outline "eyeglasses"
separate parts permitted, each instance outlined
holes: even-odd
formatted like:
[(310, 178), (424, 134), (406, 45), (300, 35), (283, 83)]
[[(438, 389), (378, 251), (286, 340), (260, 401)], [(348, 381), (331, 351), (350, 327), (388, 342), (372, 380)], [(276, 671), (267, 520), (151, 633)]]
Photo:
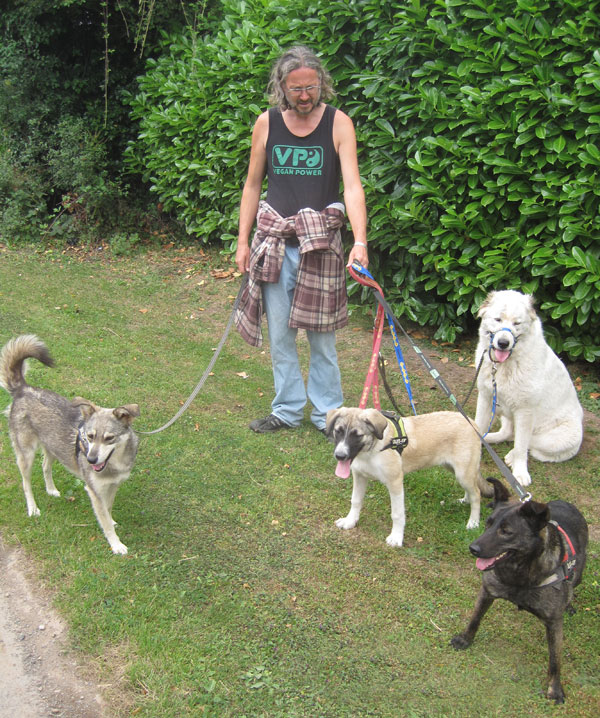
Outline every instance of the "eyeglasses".
[(315, 85), (303, 87), (286, 88), (288, 93), (292, 95), (299, 95), (306, 91), (309, 94), (316, 91), (320, 91), (320, 84)]

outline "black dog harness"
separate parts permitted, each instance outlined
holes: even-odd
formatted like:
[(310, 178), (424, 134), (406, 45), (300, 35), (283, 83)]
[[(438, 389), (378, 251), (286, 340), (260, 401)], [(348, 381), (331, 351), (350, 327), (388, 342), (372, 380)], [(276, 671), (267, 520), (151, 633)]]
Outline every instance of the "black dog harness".
[(393, 412), (387, 411), (380, 411), (392, 425), (394, 429), (395, 433), (390, 442), (380, 450), (395, 449), (400, 455), (409, 443), (402, 419), (403, 418)]
[(555, 526), (564, 540), (565, 552), (561, 562), (556, 571), (542, 582), (538, 587), (543, 587), (557, 584), (563, 581), (569, 581), (573, 578), (577, 561), (575, 549), (571, 540), (565, 530), (554, 520), (548, 521)]

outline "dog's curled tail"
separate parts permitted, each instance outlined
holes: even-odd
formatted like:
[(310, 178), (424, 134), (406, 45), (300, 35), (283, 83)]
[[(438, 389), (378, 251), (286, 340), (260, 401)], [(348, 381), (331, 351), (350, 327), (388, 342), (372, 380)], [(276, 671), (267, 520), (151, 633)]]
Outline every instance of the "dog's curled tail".
[(53, 366), (54, 363), (45, 344), (35, 335), (22, 335), (11, 340), (4, 346), (0, 355), (0, 385), (11, 394), (20, 386), (25, 383), (26, 368), (23, 363), (29, 358), (34, 358), (48, 366)]
[(481, 495), (486, 498), (490, 498), (494, 496), (494, 489), (492, 484), (486, 479), (484, 479), (479, 473), (478, 479), (478, 483)]

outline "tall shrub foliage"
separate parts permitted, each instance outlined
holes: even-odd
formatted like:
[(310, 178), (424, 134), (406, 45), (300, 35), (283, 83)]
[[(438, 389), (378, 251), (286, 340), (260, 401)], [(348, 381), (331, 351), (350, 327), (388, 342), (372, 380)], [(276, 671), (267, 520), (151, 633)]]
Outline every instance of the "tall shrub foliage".
[(512, 0), (414, 0), (410, 2), (318, 0), (280, 4), (269, 0), (224, 0), (222, 20), (203, 36), (190, 34), (167, 37), (164, 55), (149, 63), (131, 107), (140, 124), (139, 138), (129, 149), (129, 166), (145, 173), (164, 204), (183, 218), (189, 231), (203, 240), (234, 240), (240, 195), (248, 160), (251, 126), (266, 104), (264, 92), (271, 62), (282, 47), (301, 42), (318, 49), (337, 82), (337, 104), (354, 118), (359, 141), (361, 170), (367, 195), (373, 268), (398, 314), (436, 328), (436, 337), (451, 340), (474, 323), (473, 312), (490, 289), (515, 288), (534, 293), (545, 317), (547, 334), (556, 349), (593, 362), (600, 354), (600, 220), (598, 216), (600, 155), (600, 22), (597, 2)]

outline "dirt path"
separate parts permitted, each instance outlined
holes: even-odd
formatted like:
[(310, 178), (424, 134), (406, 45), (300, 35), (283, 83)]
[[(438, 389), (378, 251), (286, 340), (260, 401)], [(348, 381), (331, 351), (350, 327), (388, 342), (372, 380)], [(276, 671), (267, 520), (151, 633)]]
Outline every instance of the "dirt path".
[(98, 684), (92, 680), (84, 669), (67, 651), (67, 628), (53, 610), (49, 601), (28, 576), (26, 557), (19, 549), (5, 546), (0, 537), (0, 718), (109, 718), (108, 710), (101, 698)]

